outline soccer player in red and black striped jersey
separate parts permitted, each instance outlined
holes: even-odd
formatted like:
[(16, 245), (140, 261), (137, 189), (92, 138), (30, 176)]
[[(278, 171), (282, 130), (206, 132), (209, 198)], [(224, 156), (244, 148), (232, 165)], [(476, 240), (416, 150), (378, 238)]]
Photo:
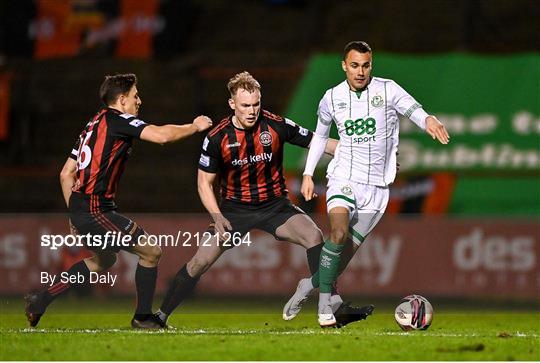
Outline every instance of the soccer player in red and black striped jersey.
[[(198, 116), (191, 124), (158, 126), (149, 124), (137, 118), (141, 102), (136, 85), (137, 79), (134, 74), (119, 74), (105, 77), (100, 89), (100, 97), (104, 106), (85, 126), (61, 172), (60, 179), (63, 194), (70, 213), (70, 227), (80, 235), (91, 236), (93, 242), (98, 241), (105, 243), (114, 232), (118, 236), (129, 236), (127, 245), (87, 243), (87, 248), (93, 252), (93, 256), (75, 264), (67, 271), (69, 276), (84, 276), (84, 281), (88, 281), (90, 272), (102, 272), (111, 267), (116, 261), (116, 253), (122, 249), (139, 256), (135, 277), (137, 296), (137, 304), (136, 311), (131, 323), (134, 328), (161, 328), (152, 314), (152, 303), (157, 275), (157, 265), (162, 252), (159, 247), (146, 245), (146, 233), (137, 223), (117, 212), (117, 207), (114, 200), (118, 184), (132, 148), (133, 139), (138, 139), (154, 143), (163, 144), (176, 141), (208, 129), (213, 123), (207, 116)], [(55, 298), (63, 294), (74, 285), (70, 283), (59, 282), (38, 293), (26, 295), (26, 314), (31, 326), (36, 326), (47, 307)], [(97, 241), (96, 236), (104, 237)]]
[[(233, 76), (227, 85), (230, 93), (229, 105), (235, 113), (224, 119), (208, 134), (203, 143), (199, 164), (198, 185), (199, 194), (203, 204), (214, 220), (209, 231), (216, 232), (218, 236), (223, 236), (226, 232), (244, 235), (252, 229), (259, 229), (274, 235), (276, 239), (287, 241), (301, 245), (307, 249), (308, 264), (313, 273), (318, 270), (319, 258), (323, 240), (322, 232), (308, 215), (292, 204), (288, 198), (283, 173), (283, 158), (284, 146), (287, 142), (305, 148), (309, 147), (313, 133), (289, 120), (261, 109), (261, 96), (259, 83), (246, 71)], [(210, 246), (201, 245), (192, 259), (180, 269), (159, 310), (156, 314), (164, 324), (172, 312), (194, 288), (199, 278), (219, 257), (228, 248), (220, 245), (217, 236)], [(213, 185), (219, 173), (221, 181), (221, 192), (222, 202), (219, 206), (213, 191)], [(330, 140), (325, 151), (332, 155), (337, 144), (336, 140)]]

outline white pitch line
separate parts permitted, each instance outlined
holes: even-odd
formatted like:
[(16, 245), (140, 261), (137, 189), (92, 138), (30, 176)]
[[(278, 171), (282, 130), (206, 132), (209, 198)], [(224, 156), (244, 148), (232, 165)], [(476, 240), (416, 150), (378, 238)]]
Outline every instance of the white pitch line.
[[(123, 329), (112, 328), (98, 329), (43, 329), (26, 328), (22, 329), (0, 329), (1, 334), (2, 333), (44, 334), (64, 334), (68, 333), (83, 334), (114, 333), (141, 334), (156, 334), (201, 335), (249, 335), (260, 334), (283, 335), (306, 335), (318, 333), (318, 330), (286, 331), (252, 330), (206, 330), (202, 329), (190, 330), (173, 329), (167, 330), (145, 330)], [(333, 331), (333, 333), (341, 333), (338, 331)]]
[[(481, 334), (472, 333), (472, 334), (447, 333), (430, 333), (426, 332), (424, 336), (437, 337), (479, 337), (483, 338), (490, 337), (494, 337), (493, 335)], [(388, 332), (372, 333), (373, 335), (384, 336), (415, 336), (415, 331), (409, 332)], [(530, 334), (519, 332), (509, 333), (508, 337), (531, 338), (540, 338), (540, 334)], [(494, 336), (497, 337), (497, 335)]]
[[(334, 329), (330, 330), (309, 329), (303, 330), (282, 331), (262, 330), (206, 330), (202, 329), (188, 330), (177, 329), (177, 330), (140, 330), (109, 328), (105, 329), (43, 329), (25, 328), (23, 329), (0, 329), (0, 333), (17, 334), (88, 334), (111, 333), (138, 334), (146, 334), (150, 335), (154, 334), (181, 335), (254, 335), (258, 334), (267, 335), (304, 335), (327, 334), (352, 335), (360, 335), (357, 331), (338, 330)], [(419, 335), (414, 332), (361, 332), (360, 334), (364, 336), (408, 336), (412, 337), (419, 336), (442, 337), (462, 337), (489, 338), (496, 337), (496, 335), (480, 334), (439, 333), (423, 332)], [(509, 333), (509, 337), (524, 338), (540, 338), (540, 334), (517, 332)]]

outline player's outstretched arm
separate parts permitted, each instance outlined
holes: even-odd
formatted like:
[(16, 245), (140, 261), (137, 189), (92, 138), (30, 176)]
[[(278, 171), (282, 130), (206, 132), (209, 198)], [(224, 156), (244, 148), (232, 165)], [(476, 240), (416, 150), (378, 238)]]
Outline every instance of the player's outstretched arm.
[(220, 236), (224, 236), (224, 233), (228, 230), (232, 230), (232, 227), (230, 223), (223, 215), (220, 210), (213, 190), (213, 186), (216, 176), (214, 173), (209, 173), (199, 169), (198, 172), (198, 190), (201, 201), (215, 222), (215, 227), (216, 231)]
[(193, 123), (184, 125), (174, 125), (170, 124), (161, 126), (153, 125), (149, 125), (142, 130), (140, 137), (141, 139), (147, 141), (160, 144), (164, 144), (174, 142), (190, 136), (197, 132), (201, 132), (206, 130), (212, 126), (212, 120), (206, 116), (199, 116), (194, 119)]
[(76, 182), (77, 167), (77, 163), (73, 158), (68, 158), (63, 167), (60, 173), (60, 182), (62, 190), (66, 205), (69, 207), (69, 200), (72, 193), (72, 189)]
[(442, 144), (449, 144), (450, 137), (444, 125), (433, 115), (430, 115), (425, 118), (426, 124), (426, 131), (434, 140), (436, 139)]

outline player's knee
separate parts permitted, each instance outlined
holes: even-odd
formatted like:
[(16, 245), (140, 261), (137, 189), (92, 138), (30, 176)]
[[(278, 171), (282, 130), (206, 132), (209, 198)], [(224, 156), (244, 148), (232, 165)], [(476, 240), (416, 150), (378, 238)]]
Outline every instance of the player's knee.
[(336, 228), (332, 228), (330, 236), (331, 241), (337, 244), (341, 244), (345, 243), (346, 240), (348, 235), (348, 232), (346, 228), (338, 227)]
[(188, 273), (193, 277), (198, 277), (202, 275), (205, 271), (207, 271), (211, 264), (211, 263), (208, 259), (199, 257), (195, 255), (188, 263), (187, 266)]
[(157, 265), (162, 255), (162, 249), (158, 246), (153, 246), (149, 247), (145, 254), (144, 259), (148, 262), (154, 265)]
[(305, 230), (300, 237), (300, 242), (304, 248), (310, 248), (315, 246), (323, 242), (323, 236), (322, 231), (318, 228), (310, 228), (306, 230)]
[(116, 253), (110, 254), (102, 254), (91, 257), (84, 260), (88, 268), (92, 272), (102, 272), (107, 270), (115, 264), (116, 260)]

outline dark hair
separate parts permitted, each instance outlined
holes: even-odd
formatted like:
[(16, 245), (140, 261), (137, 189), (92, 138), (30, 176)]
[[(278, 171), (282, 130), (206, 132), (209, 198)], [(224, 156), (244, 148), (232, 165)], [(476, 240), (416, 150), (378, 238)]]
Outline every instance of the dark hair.
[(261, 88), (259, 83), (249, 72), (245, 71), (233, 76), (228, 82), (227, 87), (229, 91), (231, 96), (234, 96), (239, 89), (243, 89), (251, 93)]
[(345, 60), (347, 55), (351, 50), (355, 50), (361, 53), (365, 53), (372, 52), (371, 48), (366, 42), (362, 41), (352, 41), (347, 44), (344, 49), (343, 54), (343, 60)]
[(126, 95), (137, 82), (137, 78), (135, 74), (117, 74), (112, 76), (106, 75), (104, 80), (100, 87), (99, 96), (103, 103), (107, 106), (114, 104), (120, 95)]

